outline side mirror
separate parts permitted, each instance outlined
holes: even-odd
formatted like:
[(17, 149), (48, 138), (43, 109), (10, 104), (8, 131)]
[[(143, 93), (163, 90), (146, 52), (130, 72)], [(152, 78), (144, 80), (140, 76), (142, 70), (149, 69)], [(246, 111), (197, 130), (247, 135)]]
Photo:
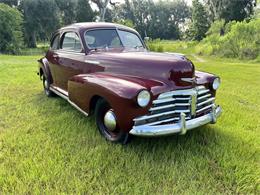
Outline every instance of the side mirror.
[(150, 37), (144, 37), (144, 41), (147, 42), (150, 40)]

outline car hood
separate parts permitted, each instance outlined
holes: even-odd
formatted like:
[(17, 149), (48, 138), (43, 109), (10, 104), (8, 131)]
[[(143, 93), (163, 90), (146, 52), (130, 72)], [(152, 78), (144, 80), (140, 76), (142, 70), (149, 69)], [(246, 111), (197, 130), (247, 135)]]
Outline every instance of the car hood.
[(193, 84), (189, 82), (183, 82), (182, 78), (190, 78), (194, 77), (194, 65), (184, 56), (180, 54), (172, 53), (141, 52), (126, 52), (96, 52), (88, 55), (89, 59), (98, 60), (100, 67), (101, 65), (106, 73), (113, 73), (148, 79), (160, 81), (168, 85), (173, 85), (177, 87), (181, 87), (185, 86), (189, 87)]

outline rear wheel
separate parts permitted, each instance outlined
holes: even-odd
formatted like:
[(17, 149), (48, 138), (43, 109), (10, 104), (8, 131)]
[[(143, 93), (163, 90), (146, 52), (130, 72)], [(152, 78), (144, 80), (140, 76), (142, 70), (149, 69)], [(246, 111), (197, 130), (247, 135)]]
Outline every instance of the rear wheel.
[(50, 89), (50, 83), (48, 79), (44, 74), (42, 78), (43, 84), (44, 92), (47, 97), (51, 97), (55, 95)]
[(119, 129), (117, 122), (116, 116), (113, 110), (109, 104), (103, 99), (99, 99), (96, 106), (95, 113), (96, 123), (100, 133), (108, 140), (112, 142), (126, 144), (129, 138), (129, 134)]

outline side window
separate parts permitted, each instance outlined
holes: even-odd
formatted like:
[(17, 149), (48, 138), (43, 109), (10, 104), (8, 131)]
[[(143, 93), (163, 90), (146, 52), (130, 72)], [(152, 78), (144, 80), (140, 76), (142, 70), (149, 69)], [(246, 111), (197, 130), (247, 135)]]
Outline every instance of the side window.
[(78, 52), (80, 52), (82, 49), (80, 40), (77, 34), (73, 32), (68, 32), (63, 35), (63, 41), (61, 47), (61, 49), (66, 50)]
[(51, 48), (52, 50), (56, 50), (59, 49), (59, 34), (57, 35), (52, 39)]

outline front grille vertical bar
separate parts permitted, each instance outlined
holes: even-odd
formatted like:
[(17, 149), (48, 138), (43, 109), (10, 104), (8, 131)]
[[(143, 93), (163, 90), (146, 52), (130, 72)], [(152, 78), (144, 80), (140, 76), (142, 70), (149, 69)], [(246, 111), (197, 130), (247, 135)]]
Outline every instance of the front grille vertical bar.
[(197, 90), (193, 90), (192, 94), (191, 95), (190, 103), (191, 117), (195, 117), (196, 113), (197, 105)]

